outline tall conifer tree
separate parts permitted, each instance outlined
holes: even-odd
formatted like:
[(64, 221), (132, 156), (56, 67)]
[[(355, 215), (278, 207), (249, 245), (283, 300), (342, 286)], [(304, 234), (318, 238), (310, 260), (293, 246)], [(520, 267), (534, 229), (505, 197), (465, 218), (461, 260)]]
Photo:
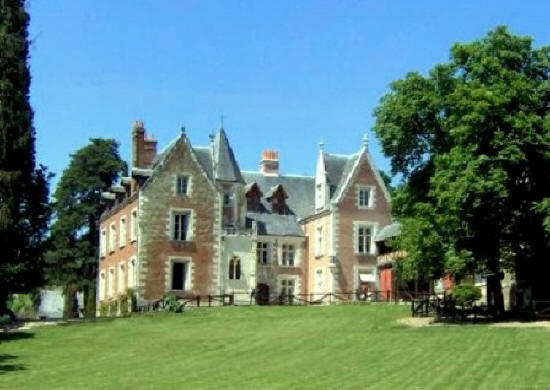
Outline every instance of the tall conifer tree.
[(43, 238), (46, 231), (49, 216), (48, 209), (48, 175), (44, 167), (35, 168), (35, 132), (32, 124), (33, 114), (29, 101), (30, 74), (27, 62), (29, 45), (27, 29), (29, 18), (22, 0), (0, 0), (0, 202), (0, 312), (7, 312), (6, 301), (10, 293), (26, 291), (40, 282), (41, 276), (41, 257), (43, 246)]

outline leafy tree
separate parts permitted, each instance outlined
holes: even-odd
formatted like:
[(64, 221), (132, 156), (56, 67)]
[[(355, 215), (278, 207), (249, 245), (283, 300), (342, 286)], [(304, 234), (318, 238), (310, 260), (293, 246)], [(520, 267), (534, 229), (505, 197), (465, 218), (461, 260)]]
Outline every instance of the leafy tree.
[(65, 316), (70, 317), (74, 312), (74, 296), (77, 291), (84, 291), (85, 311), (86, 317), (95, 317), (95, 285), (96, 281), (99, 237), (98, 229), (101, 212), (101, 193), (109, 189), (121, 174), (126, 174), (127, 167), (125, 162), (120, 158), (117, 141), (109, 139), (91, 139), (89, 144), (72, 154), (70, 164), (63, 172), (54, 194), (55, 200), (53, 207), (56, 219), (51, 230), (51, 248), (46, 257), (48, 265), (47, 274), (49, 282), (61, 284), (65, 287)]
[(21, 0), (7, 0), (0, 2), (0, 239), (0, 313), (9, 312), (6, 306), (7, 297), (12, 293), (27, 291), (41, 283), (41, 260), (49, 217), (48, 196), (48, 180), (50, 176), (45, 167), (41, 166), (37, 169), (35, 165), (35, 133), (32, 123), (33, 113), (29, 103), (30, 74), (27, 63), (28, 57), (28, 37), (27, 28), (30, 19)]
[(511, 35), (505, 27), (499, 26), (479, 41), (463, 44), (457, 43), (451, 49), (450, 62), (435, 66), (426, 77), (414, 72), (391, 84), (391, 91), (383, 97), (375, 112), (376, 119), (375, 130), (380, 139), (384, 152), (391, 157), (393, 174), (401, 173), (405, 181), (394, 194), (393, 211), (403, 224), (400, 245), (407, 253), (403, 266), (404, 275), (412, 278), (420, 274), (434, 279), (449, 271), (459, 278), (468, 272), (484, 272), (487, 276), (489, 303), (500, 312), (504, 306), (500, 285), (502, 267), (515, 269), (517, 279), (526, 286), (532, 286), (535, 296), (546, 295), (536, 277), (549, 266), (544, 261), (548, 254), (550, 205), (550, 47), (532, 49), (532, 38)]

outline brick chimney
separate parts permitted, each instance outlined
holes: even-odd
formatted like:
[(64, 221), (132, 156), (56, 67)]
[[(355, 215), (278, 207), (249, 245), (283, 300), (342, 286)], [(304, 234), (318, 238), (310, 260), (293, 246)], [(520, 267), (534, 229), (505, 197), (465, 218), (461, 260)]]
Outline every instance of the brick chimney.
[(260, 163), (260, 172), (265, 176), (279, 176), (279, 158), (278, 151), (274, 150), (263, 150)]
[(147, 136), (143, 121), (136, 121), (133, 126), (132, 133), (132, 166), (139, 168), (150, 168), (156, 155), (157, 141), (151, 137)]

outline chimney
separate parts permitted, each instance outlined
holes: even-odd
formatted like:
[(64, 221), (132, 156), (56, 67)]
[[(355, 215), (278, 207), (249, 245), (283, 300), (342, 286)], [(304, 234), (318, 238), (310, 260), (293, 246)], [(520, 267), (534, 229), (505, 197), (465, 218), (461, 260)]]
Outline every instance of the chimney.
[(157, 141), (151, 137), (147, 136), (143, 121), (136, 121), (133, 126), (132, 133), (132, 166), (139, 168), (149, 168), (151, 165), (156, 155)]
[(279, 160), (278, 151), (274, 150), (263, 150), (260, 163), (260, 172), (265, 176), (279, 176)]

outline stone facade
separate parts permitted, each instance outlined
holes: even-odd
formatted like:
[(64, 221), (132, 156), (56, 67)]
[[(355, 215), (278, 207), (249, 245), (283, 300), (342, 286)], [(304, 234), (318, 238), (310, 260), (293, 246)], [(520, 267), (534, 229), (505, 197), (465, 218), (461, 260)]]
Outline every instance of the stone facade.
[(103, 194), (105, 210), (100, 222), (102, 237), (99, 263), (98, 300), (108, 302), (132, 287), (140, 305), (158, 300), (168, 293), (189, 297), (234, 293), (236, 302), (252, 302), (252, 293), (271, 300), (281, 294), (314, 295), (320, 299), (326, 294), (377, 287), (375, 234), (390, 222), (388, 193), (364, 145), (357, 154), (342, 156), (319, 152), (316, 176), (283, 175), (279, 173), (279, 153), (272, 150), (263, 151), (259, 171), (241, 171), (223, 128), (211, 138), (211, 144), (205, 147), (193, 147), (184, 131), (157, 154), (155, 141), (147, 137), (143, 124), (137, 121), (132, 132), (133, 150), (131, 176), (122, 178), (120, 185)]

